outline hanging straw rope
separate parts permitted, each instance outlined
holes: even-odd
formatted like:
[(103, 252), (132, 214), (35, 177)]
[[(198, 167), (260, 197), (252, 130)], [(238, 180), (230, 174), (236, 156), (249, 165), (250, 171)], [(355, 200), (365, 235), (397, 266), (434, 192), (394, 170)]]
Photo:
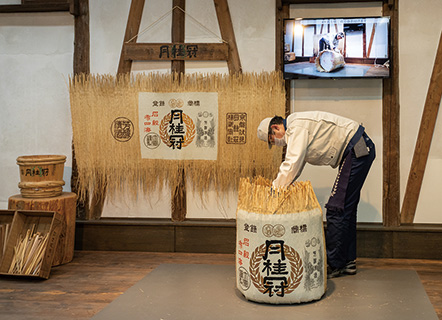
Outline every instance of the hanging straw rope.
[[(177, 82), (172, 74), (127, 75), (116, 77), (104, 75), (99, 76), (81, 75), (70, 79), (70, 94), (73, 134), (78, 170), (78, 188), (80, 197), (104, 184), (111, 198), (115, 198), (125, 193), (136, 197), (140, 188), (146, 195), (166, 184), (173, 190), (180, 184), (183, 170), (189, 184), (195, 192), (202, 194), (205, 190), (214, 189), (218, 192), (236, 190), (240, 177), (251, 177), (257, 175), (272, 178), (281, 161), (283, 151), (279, 148), (268, 149), (267, 145), (256, 137), (257, 128), (262, 118), (285, 113), (285, 94), (282, 77), (278, 71), (269, 73), (225, 75), (217, 74), (205, 75), (197, 74), (185, 75)], [(192, 160), (158, 160), (141, 158), (139, 129), (138, 124), (138, 92), (218, 92), (218, 155), (216, 161)], [(227, 113), (247, 113), (246, 144), (226, 144)], [(115, 140), (110, 133), (111, 124), (117, 117), (125, 117), (131, 120), (134, 125), (134, 136), (128, 141), (123, 143)]]
[(228, 43), (228, 42), (221, 38), (216, 34), (206, 27), (196, 19), (189, 14), (179, 6), (174, 6), (171, 10), (167, 12), (151, 24), (145, 28), (140, 32), (127, 41), (126, 40), (126, 44), (131, 42), (136, 38), (143, 34), (156, 25), (161, 21), (167, 17), (169, 15), (176, 9), (180, 10), (189, 17), (201, 27), (208, 32), (213, 35), (219, 40), (224, 43)]

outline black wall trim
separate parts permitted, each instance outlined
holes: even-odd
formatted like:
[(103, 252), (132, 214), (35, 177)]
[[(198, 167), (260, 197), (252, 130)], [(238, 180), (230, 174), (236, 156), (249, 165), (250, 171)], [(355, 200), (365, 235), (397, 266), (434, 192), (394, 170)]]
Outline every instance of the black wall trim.
[[(220, 253), (234, 253), (236, 238), (236, 220), (187, 220), (183, 222), (173, 222), (168, 219), (137, 219), (133, 218), (121, 219), (114, 219), (109, 218), (97, 220), (77, 220), (76, 229), (75, 250), (104, 251), (131, 251), (164, 252)], [(370, 258), (436, 259), (442, 261), (442, 225), (428, 224), (423, 224), (395, 227), (386, 227), (376, 223), (358, 223), (357, 233), (358, 237), (358, 256)]]

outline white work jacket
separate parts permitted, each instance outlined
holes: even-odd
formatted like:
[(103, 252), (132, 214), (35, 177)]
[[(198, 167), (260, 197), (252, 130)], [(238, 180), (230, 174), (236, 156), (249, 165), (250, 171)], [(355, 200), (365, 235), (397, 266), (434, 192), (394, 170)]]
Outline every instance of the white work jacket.
[(312, 111), (314, 112), (299, 112), (289, 115), (286, 120), (287, 127), (284, 137), (287, 147), (285, 159), (281, 165), (277, 177), (273, 182), (273, 187), (286, 187), (299, 177), (306, 163), (314, 165), (329, 165), (335, 169), (340, 163), (346, 147), (359, 127), (358, 123), (350, 119), (326, 112)]

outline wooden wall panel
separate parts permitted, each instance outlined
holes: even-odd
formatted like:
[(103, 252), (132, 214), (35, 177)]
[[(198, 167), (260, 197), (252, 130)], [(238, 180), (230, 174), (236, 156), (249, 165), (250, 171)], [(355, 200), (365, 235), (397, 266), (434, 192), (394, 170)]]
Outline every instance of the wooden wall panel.
[(393, 233), (390, 231), (383, 231), (378, 228), (365, 228), (363, 227), (358, 229), (357, 236), (357, 249), (358, 257), (373, 258), (378, 258), (382, 257), (387, 258), (393, 257), (394, 253), (393, 242)]
[(77, 225), (75, 244), (75, 248), (83, 250), (112, 251), (129, 251), (174, 252), (174, 229), (166, 226), (150, 225), (151, 226), (141, 225), (96, 224), (87, 224)]
[[(75, 250), (107, 251), (137, 251), (170, 252), (215, 253), (234, 253), (236, 245), (236, 220), (187, 220), (183, 222), (173, 222), (168, 219), (103, 219), (99, 221), (77, 220)], [(438, 248), (442, 247), (442, 225), (425, 225), (386, 227), (379, 223), (360, 223), (357, 227), (357, 247), (358, 257), (377, 258), (442, 259), (442, 252)]]
[(176, 252), (214, 253), (234, 253), (235, 251), (236, 228), (232, 227), (196, 227), (176, 227)]

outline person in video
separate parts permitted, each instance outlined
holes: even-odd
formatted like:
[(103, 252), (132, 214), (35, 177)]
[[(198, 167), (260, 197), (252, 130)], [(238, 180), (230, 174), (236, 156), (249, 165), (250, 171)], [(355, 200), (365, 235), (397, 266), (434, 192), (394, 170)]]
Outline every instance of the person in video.
[(340, 32), (336, 34), (327, 34), (322, 37), (319, 41), (319, 52), (321, 52), (324, 50), (332, 50), (338, 52), (339, 52), (338, 48), (337, 48), (339, 44), (339, 41), (345, 37), (345, 36), (344, 32)]

